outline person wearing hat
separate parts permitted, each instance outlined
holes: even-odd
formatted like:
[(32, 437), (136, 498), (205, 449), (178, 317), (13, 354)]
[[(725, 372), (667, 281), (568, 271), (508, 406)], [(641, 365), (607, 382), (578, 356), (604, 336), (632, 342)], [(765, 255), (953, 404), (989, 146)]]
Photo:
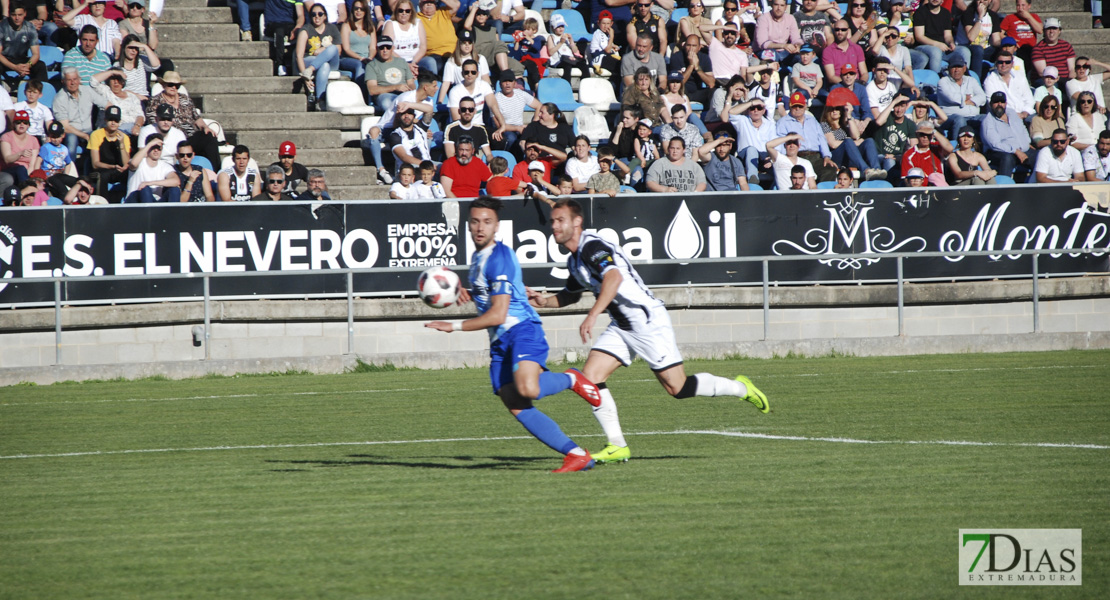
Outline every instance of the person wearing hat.
[(549, 67), (560, 69), (563, 79), (571, 83), (572, 69), (579, 69), (583, 76), (589, 72), (589, 63), (581, 54), (572, 35), (566, 31), (566, 20), (561, 14), (554, 14), (550, 21), (551, 30), (546, 41), (549, 58)]
[(923, 169), (919, 168), (913, 168), (909, 170), (904, 178), (905, 182), (905, 187), (927, 187), (926, 175)]
[(86, 25), (79, 29), (78, 44), (65, 53), (62, 64), (63, 70), (69, 67), (76, 68), (80, 74), (82, 84), (87, 85), (95, 74), (111, 68), (111, 58), (105, 53), (99, 50), (97, 46), (100, 36), (98, 29), (93, 25)]
[(980, 110), (988, 98), (978, 81), (972, 77), (966, 75), (966, 61), (958, 55), (950, 59), (947, 76), (941, 78), (938, 87), (938, 103), (948, 115), (949, 119), (945, 124), (953, 134), (969, 122), (980, 122), (984, 116), (980, 114)]
[(823, 72), (820, 65), (815, 63), (815, 47), (807, 43), (801, 47), (799, 61), (791, 67), (791, 80), (795, 90), (804, 92), (809, 99), (816, 98), (824, 84)]
[(947, 138), (936, 130), (932, 123), (925, 121), (917, 125), (915, 137), (916, 143), (906, 151), (902, 158), (901, 165), (901, 173), (909, 173), (912, 168), (921, 169), (932, 184), (936, 186), (947, 186), (943, 159), (954, 150)]
[(296, 161), (297, 147), (292, 141), (286, 141), (279, 145), (278, 154), (279, 161), (270, 165), (271, 169), (275, 165), (281, 167), (284, 174), (284, 183), (283, 192), (293, 196), (299, 193), (298, 189), (302, 183), (307, 181), (308, 173), (308, 169), (302, 164)]
[(977, 151), (975, 146), (978, 136), (975, 128), (971, 126), (966, 126), (958, 132), (956, 150), (947, 156), (948, 170), (951, 177), (951, 185), (956, 186), (993, 185), (997, 183), (994, 178), (997, 173), (989, 164), (985, 156)]
[(368, 63), (365, 70), (365, 84), (368, 92), (371, 97), (378, 112), (385, 114), (391, 111), (400, 94), (416, 89), (413, 74), (407, 62), (394, 54), (394, 40), (389, 36), (383, 34), (376, 42), (377, 50), (374, 60)]
[[(76, 5), (73, 10), (60, 17), (68, 26), (81, 33), (79, 39), (83, 39), (88, 27), (96, 28), (97, 38), (95, 48), (100, 52), (111, 57), (119, 56), (120, 44), (122, 37), (116, 21), (123, 16), (117, 9), (114, 15), (106, 15), (107, 0), (84, 0)], [(81, 49), (82, 53), (89, 55), (89, 50)], [(87, 6), (88, 10), (87, 14), (81, 14)], [(65, 57), (70, 57), (68, 52)]]
[[(164, 152), (161, 160), (172, 166), (174, 162), (174, 152), (179, 145), (187, 141), (186, 134), (174, 125), (175, 114), (171, 106), (165, 105), (156, 110), (155, 120), (141, 129), (135, 146), (137, 148), (145, 146), (149, 137), (153, 134), (157, 133), (162, 135), (167, 147), (172, 149), (168, 152)], [(215, 167), (220, 163), (213, 163)]]
[(48, 184), (52, 189), (52, 195), (59, 198), (64, 197), (69, 188), (75, 183), (76, 178), (65, 174), (65, 169), (74, 162), (64, 144), (65, 128), (56, 121), (50, 121), (45, 128), (45, 140), (42, 144), (37, 158), (34, 164), (36, 169), (41, 169), (46, 172)]
[(923, 0), (919, 9), (913, 14), (915, 49), (925, 54), (928, 58), (927, 68), (937, 73), (941, 72), (942, 61), (948, 61), (950, 65), (955, 57), (959, 57), (966, 63), (971, 59), (971, 52), (967, 47), (955, 45), (953, 31), (953, 20), (951, 12), (944, 7), (945, 0)]
[[(110, 106), (102, 111), (104, 125), (91, 134), (88, 145), (91, 170), (98, 175), (96, 193), (107, 198), (112, 203), (119, 203), (123, 198), (123, 191), (128, 178), (128, 165), (132, 151), (131, 138), (121, 127), (121, 109), (117, 106)], [(113, 189), (109, 189), (109, 184), (120, 184)]]
[(996, 59), (994, 68), (983, 81), (984, 92), (988, 95), (992, 95), (997, 92), (1003, 92), (1007, 97), (1009, 106), (1017, 111), (1022, 120), (1028, 124), (1035, 114), (1035, 102), (1032, 90), (1028, 82), (1024, 77), (1013, 74), (1013, 63), (1020, 60), (1010, 53), (1006, 52), (1001, 52)]
[(1012, 176), (1016, 167), (1022, 165), (1028, 168), (1032, 168), (1032, 154), (1031, 139), (1027, 129), (1015, 110), (1008, 108), (1006, 94), (996, 91), (990, 98), (989, 113), (982, 119), (981, 132), (984, 154), (1000, 175)]
[[(451, 86), (462, 84), (464, 80), (462, 71), (464, 62), (469, 59), (476, 60), (478, 64), (479, 78), (486, 83), (492, 85), (489, 67), (485, 57), (474, 52), (474, 36), (472, 31), (464, 30), (458, 33), (458, 41), (454, 52), (448, 56), (442, 70), (442, 84), (439, 92), (438, 103), (445, 103)], [(512, 71), (503, 71), (502, 74), (508, 73), (512, 77)]]
[(725, 125), (716, 132), (714, 139), (698, 148), (698, 160), (703, 166), (707, 184), (706, 189), (710, 191), (749, 191), (749, 186), (744, 163), (734, 155), (735, 139), (733, 135), (731, 126)]
[(0, 136), (0, 169), (12, 176), (16, 184), (23, 183), (28, 177), (28, 173), (34, 169), (33, 165), (39, 154), (40, 144), (37, 138), (29, 134), (30, 118), (26, 111), (18, 111), (14, 114), (13, 129)]
[(145, 116), (146, 122), (150, 123), (159, 117), (161, 108), (167, 106), (172, 110), (173, 125), (182, 131), (194, 148), (196, 153), (208, 159), (215, 167), (221, 164), (218, 148), (219, 143), (214, 133), (208, 126), (188, 94), (180, 92), (180, 88), (187, 82), (175, 71), (167, 71), (159, 80), (163, 87), (162, 91), (151, 98), (147, 105)]
[(494, 95), (499, 108), (500, 118), (495, 115), (495, 123), (497, 127), (491, 135), (494, 149), (509, 151), (517, 156), (520, 152), (518, 141), (525, 128), (523, 117), (526, 106), (536, 112), (542, 104), (526, 91), (517, 89), (516, 76), (510, 71), (502, 71), (499, 77), (500, 90)]
[[(867, 86), (860, 82), (856, 65), (846, 64), (841, 68), (841, 82), (831, 85), (829, 99), (833, 98), (833, 90), (842, 89), (849, 91), (856, 102), (851, 102), (851, 98), (845, 97), (848, 101), (847, 109), (851, 118), (857, 121), (857, 126), (861, 132), (866, 130), (874, 117), (871, 106)], [(836, 96), (840, 96), (844, 92), (839, 92)], [(832, 101), (827, 99), (826, 103)]]
[(15, 77), (3, 76), (11, 88), (17, 87), (19, 80), (26, 78), (39, 81), (47, 80), (47, 71), (39, 56), (39, 38), (35, 26), (26, 19), (27, 11), (21, 4), (11, 7), (9, 17), (0, 21), (0, 63), (5, 71), (15, 72)]
[[(811, 163), (819, 181), (834, 181), (837, 165), (833, 160), (822, 127), (815, 117), (808, 112), (806, 98), (801, 92), (793, 92), (788, 100), (790, 105), (787, 115), (780, 118), (776, 125), (776, 134), (781, 137), (791, 134), (798, 134), (800, 139), (798, 155)], [(768, 141), (768, 152), (772, 145), (781, 145)], [(788, 179), (783, 182), (788, 187)]]
[(180, 198), (180, 179), (174, 168), (161, 160), (161, 154), (164, 150), (164, 141), (161, 134), (156, 133), (149, 137), (146, 145), (138, 150), (129, 162), (128, 166), (131, 173), (128, 182), (126, 195), (123, 202), (129, 203), (178, 202)]
[(1071, 44), (1061, 38), (1061, 24), (1058, 18), (1050, 17), (1045, 20), (1043, 30), (1044, 38), (1033, 47), (1031, 57), (1034, 69), (1038, 77), (1043, 77), (1043, 71), (1048, 66), (1056, 67), (1065, 86), (1069, 79), (1075, 77), (1076, 53)]
[[(425, 33), (426, 47), (425, 56), (435, 61), (437, 72), (446, 75), (444, 68), (445, 63), (449, 61), (452, 54), (457, 52), (458, 42), (463, 38), (456, 30), (456, 25), (453, 19), (461, 4), (458, 0), (445, 0), (441, 3), (434, 0), (419, 0), (416, 18), (423, 28)], [(478, 0), (473, 0), (473, 4), (478, 4)], [(520, 12), (523, 19), (523, 8)]]
[(550, 176), (547, 172), (546, 164), (538, 160), (527, 162), (527, 171), (529, 179), (523, 188), (525, 197), (532, 196), (553, 207), (555, 201), (550, 198), (559, 196), (561, 193), (558, 187), (549, 181)]

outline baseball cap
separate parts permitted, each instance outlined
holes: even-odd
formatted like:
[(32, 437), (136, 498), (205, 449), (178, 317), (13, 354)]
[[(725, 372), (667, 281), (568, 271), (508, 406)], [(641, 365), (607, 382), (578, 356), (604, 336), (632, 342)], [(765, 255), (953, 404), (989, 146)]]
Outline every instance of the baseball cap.
[(668, 81), (681, 81), (683, 77), (682, 73), (677, 71), (671, 71), (668, 76)]
[(29, 174), (29, 177), (32, 178), (47, 179), (47, 173), (42, 169), (36, 169)]
[(139, 5), (145, 8), (147, 5), (145, 0), (127, 0), (127, 3), (129, 6), (135, 4)]
[(290, 141), (284, 141), (279, 147), (279, 157), (284, 156), (296, 156), (296, 147), (294, 143)]
[(119, 122), (122, 118), (121, 114), (121, 110), (119, 106), (112, 105), (112, 106), (107, 107), (105, 115), (105, 120)]
[(21, 201), (20, 193), (21, 194), (20, 189), (16, 186), (11, 186), (4, 192), (4, 206), (18, 206)]
[(26, 110), (15, 111), (13, 122), (18, 122), (22, 121), (25, 122), (29, 122), (30, 118), (29, 114)]
[(392, 48), (394, 45), (393, 39), (390, 36), (384, 35), (379, 37), (377, 43), (377, 47), (380, 48), (387, 47)]
[(889, 4), (893, 5), (897, 4), (901, 4), (903, 5), (905, 4), (905, 0), (890, 0)]
[(957, 55), (949, 59), (949, 68), (956, 66), (961, 67), (966, 67), (966, 63), (962, 56)]
[(52, 121), (47, 127), (46, 129), (48, 137), (61, 137), (65, 132), (64, 126), (60, 123), (56, 121)]
[(613, 16), (611, 12), (607, 10), (602, 10), (598, 15), (598, 21), (599, 21), (606, 18), (613, 20)]
[(1044, 78), (1050, 77), (1058, 79), (1059, 77), (1058, 69), (1053, 66), (1046, 66), (1042, 74)]
[(554, 14), (550, 19), (549, 23), (552, 29), (566, 26), (566, 20), (562, 15), (558, 14)]
[(1016, 39), (1010, 36), (1002, 38), (1000, 45), (1003, 46), (1016, 46), (1017, 44)]
[(790, 107), (797, 106), (807, 106), (807, 101), (805, 95), (797, 91), (792, 93), (789, 100)]
[(845, 63), (847, 64), (843, 65), (840, 71), (841, 75), (851, 72), (852, 73), (856, 73), (857, 71), (855, 66), (850, 63)]
[(650, 119), (644, 118), (639, 121), (639, 125), (642, 125), (651, 128), (653, 127), (652, 122)]
[(962, 137), (966, 135), (969, 135), (973, 137), (977, 136), (976, 132), (974, 128), (970, 126), (963, 126), (959, 131), (957, 137)]
[(721, 130), (717, 131), (714, 137), (716, 139), (721, 139), (723, 138), (731, 140), (734, 139), (728, 128), (722, 128)]
[(458, 35), (458, 41), (467, 41), (474, 42), (474, 35), (471, 30), (463, 29)]
[(905, 178), (920, 178), (924, 179), (925, 175), (924, 171), (920, 168), (911, 168)]
[(546, 171), (545, 165), (539, 161), (531, 161), (528, 166), (529, 171), (537, 170), (545, 173)]
[(156, 115), (158, 120), (173, 120), (175, 117), (175, 112), (172, 106), (166, 104), (162, 104), (157, 108)]
[(807, 43), (803, 45), (800, 49), (800, 53), (814, 52), (814, 50), (813, 46)]
[(1004, 103), (1007, 102), (1007, 96), (1004, 92), (998, 91), (992, 94), (990, 98), (990, 103), (992, 104), (1000, 102)]
[(516, 77), (512, 70), (508, 69), (501, 71), (501, 72), (498, 80), (502, 82), (515, 81)]
[(1044, 29), (1057, 28), (1057, 29), (1061, 28), (1061, 24), (1059, 19), (1054, 17), (1050, 17), (1045, 20), (1044, 25)]

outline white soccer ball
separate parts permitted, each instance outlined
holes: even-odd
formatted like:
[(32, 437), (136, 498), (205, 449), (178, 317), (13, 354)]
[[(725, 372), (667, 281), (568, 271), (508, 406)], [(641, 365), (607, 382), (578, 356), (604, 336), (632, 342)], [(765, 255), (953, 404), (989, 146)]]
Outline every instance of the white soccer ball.
[(459, 299), (461, 283), (458, 275), (444, 266), (434, 266), (421, 273), (417, 283), (417, 289), (423, 302), (432, 308), (444, 308), (453, 304)]
[(479, 9), (485, 11), (491, 11), (495, 8), (497, 4), (497, 0), (479, 0)]

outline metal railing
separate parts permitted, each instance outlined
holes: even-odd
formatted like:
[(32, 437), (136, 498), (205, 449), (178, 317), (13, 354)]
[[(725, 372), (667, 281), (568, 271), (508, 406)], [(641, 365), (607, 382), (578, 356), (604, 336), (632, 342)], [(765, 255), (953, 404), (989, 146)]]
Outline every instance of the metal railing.
[[(639, 263), (645, 265), (674, 265), (694, 263), (740, 263), (760, 262), (762, 266), (762, 283), (763, 342), (770, 338), (770, 263), (788, 261), (870, 259), (895, 259), (896, 266), (898, 337), (905, 337), (905, 292), (904, 259), (991, 256), (1031, 256), (1031, 266), (1033, 333), (1041, 333), (1039, 279), (1049, 277), (1040, 275), (1039, 260), (1041, 255), (1084, 254), (1101, 255), (1109, 252), (1103, 248), (1055, 248), (1050, 249), (933, 252), (834, 254), (745, 257), (703, 259), (657, 260)], [(61, 282), (95, 282), (177, 279), (200, 279), (202, 283), (205, 360), (211, 360), (211, 304), (210, 282), (212, 278), (340, 275), (345, 276), (345, 294), (347, 306), (347, 354), (354, 354), (354, 292), (353, 279), (354, 274), (417, 272), (413, 267), (397, 268), (333, 269), (326, 271), (276, 271), (220, 273), (180, 273), (176, 274), (74, 277), (66, 276), (43, 278), (11, 278), (5, 283), (53, 283), (54, 295), (54, 322), (56, 353), (56, 364), (62, 364), (62, 312)], [(565, 263), (523, 263), (521, 268), (563, 268)], [(738, 287), (745, 284), (731, 283), (719, 287)]]

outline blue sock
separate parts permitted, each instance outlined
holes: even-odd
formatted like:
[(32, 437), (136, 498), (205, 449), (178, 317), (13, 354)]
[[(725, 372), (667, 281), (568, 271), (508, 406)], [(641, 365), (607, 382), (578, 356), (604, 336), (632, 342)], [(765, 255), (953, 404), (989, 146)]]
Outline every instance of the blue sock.
[(543, 371), (539, 377), (539, 382), (540, 392), (536, 399), (538, 400), (547, 396), (556, 394), (571, 387), (572, 383), (569, 376), (564, 373), (557, 373), (549, 371)]
[(575, 448), (577, 444), (564, 434), (558, 424), (545, 414), (533, 407), (522, 411), (516, 415), (517, 420), (536, 438), (554, 450), (565, 455)]

